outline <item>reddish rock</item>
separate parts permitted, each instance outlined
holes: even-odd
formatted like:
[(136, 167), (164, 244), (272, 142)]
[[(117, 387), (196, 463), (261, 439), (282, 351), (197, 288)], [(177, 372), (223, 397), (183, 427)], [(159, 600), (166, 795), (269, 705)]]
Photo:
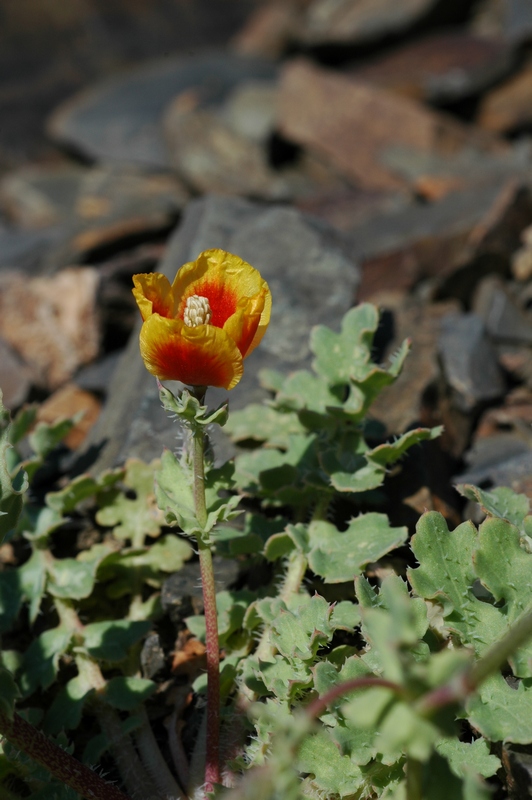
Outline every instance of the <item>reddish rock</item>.
[[(357, 185), (370, 189), (387, 190), (404, 188), (410, 181), (386, 164), (387, 151), (401, 148), (419, 155), (434, 153), (450, 155), (478, 142), (466, 127), (440, 114), (428, 110), (415, 102), (351, 77), (320, 68), (303, 59), (296, 59), (286, 65), (281, 75), (279, 98), (278, 126), (281, 134), (288, 139), (321, 155)], [(489, 150), (495, 146), (491, 140), (484, 145)]]
[(98, 353), (99, 329), (95, 306), (98, 281), (96, 270), (89, 268), (69, 268), (50, 278), (27, 279), (18, 274), (4, 274), (0, 294), (0, 333), (32, 369), (33, 382), (49, 389), (55, 389), (70, 378), (79, 366), (94, 359)]
[(79, 415), (80, 417), (65, 439), (65, 443), (70, 449), (75, 450), (82, 444), (98, 417), (101, 409), (101, 403), (94, 395), (81, 389), (73, 383), (68, 383), (56, 391), (43, 403), (39, 407), (37, 421), (52, 423), (62, 418), (70, 418)]
[(456, 29), (426, 36), (416, 41), (401, 46), (391, 52), (362, 64), (351, 71), (355, 77), (413, 98), (437, 102), (456, 100), (478, 92), (508, 72), (512, 59), (512, 50), (502, 38), (490, 38), (473, 35), (466, 30)]
[(306, 0), (272, 0), (259, 6), (249, 17), (242, 28), (233, 39), (231, 44), (234, 51), (240, 55), (273, 58), (279, 57), (286, 49), (290, 42), (296, 39), (298, 31), (301, 26), (301, 9)]
[(506, 133), (530, 126), (532, 122), (532, 63), (528, 62), (523, 69), (504, 82), (485, 94), (479, 105), (476, 122), (483, 128), (496, 133)]

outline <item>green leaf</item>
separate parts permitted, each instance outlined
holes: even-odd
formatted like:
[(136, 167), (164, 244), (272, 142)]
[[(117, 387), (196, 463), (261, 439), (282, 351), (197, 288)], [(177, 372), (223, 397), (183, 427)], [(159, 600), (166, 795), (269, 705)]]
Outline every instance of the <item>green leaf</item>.
[(31, 643), (24, 656), (20, 681), (21, 688), (25, 696), (29, 696), (39, 687), (46, 689), (51, 685), (56, 678), (60, 656), (66, 652), (70, 646), (73, 632), (60, 624), (57, 628), (46, 631)]
[(84, 629), (84, 646), (90, 655), (95, 658), (110, 662), (120, 662), (126, 658), (130, 647), (144, 637), (151, 627), (151, 621), (115, 620), (87, 624)]
[(473, 772), (486, 778), (494, 776), (501, 765), (501, 761), (497, 756), (491, 755), (488, 743), (484, 739), (480, 738), (470, 743), (462, 742), (457, 737), (447, 737), (437, 742), (436, 749), (439, 754), (447, 759), (452, 772), (458, 777), (463, 777), (469, 772)]
[(19, 520), (18, 529), (26, 539), (35, 542), (39, 541), (43, 546), (52, 533), (64, 524), (65, 520), (61, 514), (54, 509), (38, 506), (32, 506), (26, 505)]
[(510, 687), (501, 674), (490, 676), (482, 685), (477, 694), (468, 700), (466, 706), (469, 722), (489, 740), (494, 741), (505, 741), (520, 744), (529, 744), (532, 740), (532, 689), (521, 681), (516, 688)]
[(71, 558), (66, 558), (59, 560), (54, 560), (49, 566), (47, 589), (52, 596), (67, 599), (81, 599), (89, 597), (93, 590), (97, 570), (99, 562), (95, 560), (89, 562), (81, 561)]
[(56, 734), (63, 730), (75, 730), (80, 724), (84, 705), (87, 699), (95, 691), (84, 678), (79, 675), (70, 680), (57, 694), (45, 717), (44, 726), (45, 731), (52, 734)]
[(226, 431), (234, 442), (239, 442), (248, 440), (265, 441), (271, 447), (276, 447), (282, 449), (287, 449), (289, 445), (289, 437), (293, 434), (302, 434), (306, 431), (295, 413), (284, 412), (264, 404), (251, 404), (241, 410), (232, 411), (226, 427)]
[(324, 729), (317, 733), (307, 737), (301, 745), (298, 756), (298, 768), (301, 772), (310, 774), (313, 778), (312, 782), (328, 796), (333, 795), (342, 797), (355, 795), (356, 791), (363, 783), (363, 776), (359, 767), (347, 756), (341, 755), (336, 745)]
[(529, 514), (530, 502), (527, 496), (523, 494), (517, 494), (507, 487), (498, 487), (489, 492), (469, 484), (461, 484), (456, 486), (457, 490), (466, 498), (476, 501), (487, 515), (505, 519), (522, 530), (525, 517)]
[(313, 368), (326, 379), (330, 386), (345, 385), (352, 379), (360, 380), (366, 376), (371, 357), (373, 339), (379, 323), (379, 311), (373, 304), (362, 303), (346, 313), (342, 321), (341, 331), (338, 335), (325, 326), (316, 326), (311, 332), (310, 347), (316, 357), (313, 363)]
[(118, 469), (104, 472), (96, 479), (89, 475), (81, 475), (77, 477), (60, 490), (55, 492), (48, 492), (45, 498), (47, 506), (60, 514), (66, 514), (72, 511), (82, 502), (102, 491), (110, 488), (117, 482), (123, 479), (125, 472), (123, 469)]
[(103, 696), (108, 703), (113, 707), (123, 711), (130, 711), (136, 708), (153, 694), (156, 689), (156, 684), (150, 680), (133, 677), (118, 676), (110, 679), (107, 683)]
[(308, 529), (310, 549), (309, 556), (309, 564), (314, 572), (324, 578), (326, 583), (339, 583), (351, 580), (362, 571), (364, 566), (377, 560), (406, 540), (408, 533), (406, 527), (392, 528), (386, 515), (377, 513), (368, 513), (351, 520), (346, 531), (341, 532), (331, 523), (320, 521), (311, 523)]
[(104, 493), (100, 497), (100, 509), (95, 517), (99, 524), (113, 527), (113, 535), (117, 538), (123, 540), (130, 539), (134, 547), (144, 546), (145, 536), (157, 537), (160, 533), (162, 520), (157, 507), (154, 486), (154, 475), (158, 461), (148, 465), (137, 459), (129, 459), (125, 466), (125, 475), (123, 481), (126, 487), (134, 491), (135, 497), (131, 498), (118, 488)]
[[(11, 472), (8, 456), (8, 451), (13, 448), (10, 439), (10, 423), (6, 423), (0, 432), (0, 543), (14, 531), (23, 506), (24, 495), (28, 488), (28, 479), (26, 473), (19, 468), (14, 476)], [(1, 391), (0, 390), (0, 415), (7, 420), (9, 414), (3, 405)]]
[(302, 689), (312, 684), (312, 675), (309, 666), (298, 660), (287, 661), (283, 656), (273, 656), (271, 660), (259, 661), (258, 666), (258, 673), (266, 688), (281, 700), (291, 701)]
[(167, 573), (172, 573), (181, 569), (185, 562), (191, 558), (193, 554), (193, 549), (189, 543), (175, 534), (168, 534), (151, 545), (146, 550), (144, 556), (140, 559), (142, 563), (152, 567), (156, 570)]
[(233, 557), (241, 555), (256, 554), (262, 552), (265, 545), (271, 537), (283, 530), (287, 522), (282, 516), (269, 519), (260, 514), (253, 514), (249, 513), (245, 515), (243, 529), (223, 525), (217, 526), (213, 534), (213, 539), (216, 545), (216, 554), (228, 557)]
[(216, 423), (222, 426), (226, 423), (228, 416), (228, 409), (226, 401), (213, 411), (209, 411), (207, 407), (202, 405), (197, 398), (186, 388), (175, 394), (159, 383), (159, 397), (164, 409), (179, 418), (186, 424), (191, 425), (191, 424), (204, 426)]
[(40, 549), (35, 548), (30, 557), (17, 571), (22, 591), (24, 596), (29, 602), (29, 614), (30, 624), (34, 623), (39, 613), (42, 600), (45, 590), (48, 565), (46, 552)]
[(29, 436), (29, 442), (33, 450), (41, 460), (45, 459), (47, 455), (59, 445), (72, 429), (80, 418), (77, 414), (73, 419), (61, 419), (51, 424), (40, 422)]
[(409, 570), (408, 577), (414, 591), (426, 599), (435, 599), (442, 603), (444, 619), (449, 628), (456, 633), (464, 644), (471, 644), (479, 655), (506, 630), (507, 624), (501, 611), (488, 602), (483, 602), (474, 595), (473, 586), (477, 577), (474, 566), (473, 555), (478, 543), (477, 531), (471, 522), (465, 522), (450, 533), (442, 515), (436, 512), (427, 512), (421, 518), (411, 542), (412, 549), (420, 565), (417, 569)]
[(173, 452), (165, 450), (161, 458), (161, 465), (155, 474), (155, 483), (157, 504), (164, 514), (167, 524), (177, 523), (182, 530), (189, 535), (195, 535), (202, 530), (196, 518), (195, 511), (191, 472), (185, 465), (179, 462)]

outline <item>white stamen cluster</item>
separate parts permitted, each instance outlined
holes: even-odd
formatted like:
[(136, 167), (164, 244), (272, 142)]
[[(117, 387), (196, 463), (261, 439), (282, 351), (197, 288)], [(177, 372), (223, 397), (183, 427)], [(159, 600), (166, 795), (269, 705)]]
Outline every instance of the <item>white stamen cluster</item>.
[(196, 295), (192, 295), (187, 299), (185, 309), (184, 308), (183, 320), (186, 325), (190, 327), (195, 327), (204, 324), (209, 324), (212, 316), (212, 312), (209, 303), (208, 298)]

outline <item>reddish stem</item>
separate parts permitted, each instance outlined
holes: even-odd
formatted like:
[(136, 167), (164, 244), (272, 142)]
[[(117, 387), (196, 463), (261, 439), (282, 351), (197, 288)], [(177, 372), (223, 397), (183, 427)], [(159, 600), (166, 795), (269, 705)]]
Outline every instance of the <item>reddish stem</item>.
[(353, 679), (340, 683), (333, 687), (321, 697), (316, 699), (306, 707), (306, 712), (309, 717), (315, 718), (320, 716), (334, 700), (349, 692), (364, 688), (377, 687), (381, 687), (390, 689), (398, 695), (405, 695), (405, 690), (399, 685), (391, 681), (385, 679), (374, 677), (361, 678)]
[(128, 800), (130, 799), (115, 786), (106, 782), (90, 769), (62, 749), (20, 716), (15, 713), (12, 721), (5, 713), (0, 710), (0, 734), (6, 738), (12, 745), (22, 751), (39, 764), (44, 767), (55, 777), (88, 800)]
[(215, 587), (212, 559), (210, 548), (198, 542), (203, 592), (206, 633), (207, 691), (207, 728), (205, 782), (205, 789), (208, 793), (214, 789), (214, 783), (221, 783), (219, 759), (220, 701), (219, 659), (219, 644)]

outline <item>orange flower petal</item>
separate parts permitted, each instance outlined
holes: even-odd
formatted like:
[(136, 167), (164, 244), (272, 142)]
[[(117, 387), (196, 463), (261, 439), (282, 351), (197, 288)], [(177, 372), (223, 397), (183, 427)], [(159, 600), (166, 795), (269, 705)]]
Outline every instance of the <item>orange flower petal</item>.
[(151, 273), (147, 274), (139, 274), (133, 276), (134, 287), (133, 292), (136, 301), (140, 309), (143, 320), (147, 320), (152, 314), (159, 314), (164, 317), (170, 317), (174, 316), (174, 297), (171, 285), (166, 276), (160, 273)]
[(228, 333), (235, 342), (241, 353), (243, 358), (247, 356), (256, 335), (263, 313), (266, 297), (267, 290), (264, 289), (252, 298), (241, 298), (238, 304), (236, 312), (227, 320), (224, 326), (224, 330)]
[(212, 313), (210, 324), (216, 327), (223, 327), (230, 316), (237, 311), (239, 300), (244, 297), (251, 298), (258, 294), (265, 284), (258, 271), (237, 256), (218, 249), (204, 251), (194, 262), (186, 263), (178, 272), (172, 286), (176, 297), (180, 298), (176, 316), (182, 318), (187, 299), (194, 294), (208, 298)]
[(231, 337), (223, 330), (210, 325), (200, 325), (196, 327), (188, 327), (180, 320), (171, 320), (155, 314), (149, 317), (143, 324), (140, 335), (140, 350), (147, 370), (162, 380), (177, 380), (189, 385), (207, 385), (231, 389), (239, 382), (243, 373), (243, 363), (241, 354)]

